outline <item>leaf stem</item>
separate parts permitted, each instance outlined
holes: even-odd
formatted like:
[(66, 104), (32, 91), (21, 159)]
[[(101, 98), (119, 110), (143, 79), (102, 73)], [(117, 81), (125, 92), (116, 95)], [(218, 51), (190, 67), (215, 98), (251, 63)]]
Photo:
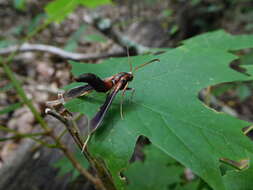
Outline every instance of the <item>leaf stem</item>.
[(17, 133), (19, 132), (13, 129), (11, 129), (7, 127), (5, 127), (0, 125), (0, 130), (7, 132), (11, 132), (15, 134), (19, 134)]

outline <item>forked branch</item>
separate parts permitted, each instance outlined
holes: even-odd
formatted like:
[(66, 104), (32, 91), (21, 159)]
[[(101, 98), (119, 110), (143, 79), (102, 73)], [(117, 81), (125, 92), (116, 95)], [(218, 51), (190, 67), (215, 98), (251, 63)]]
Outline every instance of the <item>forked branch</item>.
[(64, 124), (67, 130), (68, 130), (74, 141), (76, 143), (80, 150), (82, 152), (93, 168), (97, 172), (98, 178), (101, 184), (105, 190), (116, 190), (116, 188), (110, 174), (104, 165), (104, 164), (99, 161), (90, 154), (86, 145), (84, 149), (83, 150), (84, 145), (84, 141), (81, 136), (79, 131), (74, 120), (65, 118), (63, 117), (55, 111), (48, 108), (47, 110), (46, 108), (46, 114), (48, 114), (54, 117), (60, 121)]

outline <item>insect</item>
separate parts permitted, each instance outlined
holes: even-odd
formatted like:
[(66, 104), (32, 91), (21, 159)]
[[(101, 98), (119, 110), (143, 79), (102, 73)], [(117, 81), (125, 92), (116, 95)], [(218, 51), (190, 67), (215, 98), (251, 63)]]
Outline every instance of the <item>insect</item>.
[[(94, 117), (90, 120), (88, 128), (89, 132), (88, 136), (95, 131), (99, 127), (105, 116), (107, 112), (118, 92), (122, 90), (122, 98), (126, 91), (130, 90), (134, 91), (134, 89), (129, 87), (129, 82), (131, 82), (134, 77), (132, 69), (132, 65), (130, 63), (130, 72), (121, 72), (107, 78), (103, 79), (92, 73), (86, 73), (82, 74), (76, 78), (73, 79), (78, 82), (84, 82), (88, 84), (77, 87), (71, 89), (62, 94), (59, 100), (48, 102), (48, 105), (56, 105), (67, 101), (74, 98), (85, 95), (93, 91), (101, 92), (105, 93), (109, 92), (104, 103)], [(150, 61), (140, 65), (134, 68), (134, 73), (140, 68), (146, 65), (161, 60), (157, 59), (154, 59)], [(123, 119), (122, 112), (122, 102), (121, 105), (121, 116)]]

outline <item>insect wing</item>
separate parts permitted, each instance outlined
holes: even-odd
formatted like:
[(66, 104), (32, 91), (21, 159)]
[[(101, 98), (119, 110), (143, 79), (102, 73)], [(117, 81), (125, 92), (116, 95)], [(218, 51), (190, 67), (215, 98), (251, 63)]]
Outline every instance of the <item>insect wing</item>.
[(121, 81), (116, 84), (116, 85), (114, 89), (107, 97), (104, 103), (100, 108), (100, 109), (93, 118), (90, 122), (89, 127), (90, 133), (93, 133), (100, 125), (104, 117), (113, 101), (116, 95), (119, 91), (121, 89), (122, 83)]
[(94, 89), (93, 88), (91, 85), (81, 85), (83, 86), (79, 86), (71, 89), (67, 91), (63, 94), (64, 99), (67, 100), (78, 97), (84, 95)]
[(83, 82), (87, 83), (91, 86), (98, 92), (105, 92), (109, 89), (107, 89), (105, 84), (103, 80), (101, 78), (94, 74), (90, 73), (85, 73), (81, 75), (76, 78), (75, 77), (75, 81), (79, 82)]

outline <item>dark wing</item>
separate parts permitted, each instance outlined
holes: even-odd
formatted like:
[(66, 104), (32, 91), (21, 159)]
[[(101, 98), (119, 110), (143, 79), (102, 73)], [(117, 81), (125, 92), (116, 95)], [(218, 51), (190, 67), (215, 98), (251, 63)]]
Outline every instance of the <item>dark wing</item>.
[(93, 87), (89, 85), (81, 85), (83, 86), (79, 86), (71, 89), (67, 91), (63, 94), (64, 100), (66, 101), (70, 99), (78, 97), (86, 93), (87, 91), (87, 93), (92, 90), (93, 90)]
[(93, 90), (92, 86), (88, 85), (81, 85), (83, 86), (79, 86), (68, 90), (69, 91), (64, 92), (60, 98), (58, 94), (58, 98), (57, 100), (47, 101), (46, 104), (47, 106), (52, 108), (53, 107), (57, 106), (61, 104), (63, 104), (67, 101), (74, 98), (84, 95), (86, 93), (91, 92), (89, 91)]
[(91, 86), (98, 92), (107, 92), (108, 90), (103, 80), (96, 75), (92, 73), (86, 73), (82, 74), (76, 78), (74, 80), (78, 82), (85, 82), (89, 84)]
[(119, 91), (120, 90), (123, 83), (122, 81), (119, 81), (116, 85), (112, 92), (108, 95), (104, 103), (100, 108), (100, 109), (93, 118), (90, 122), (89, 124), (89, 128), (90, 132), (88, 133), (93, 133), (100, 125), (103, 120), (104, 117), (113, 101), (116, 95)]

